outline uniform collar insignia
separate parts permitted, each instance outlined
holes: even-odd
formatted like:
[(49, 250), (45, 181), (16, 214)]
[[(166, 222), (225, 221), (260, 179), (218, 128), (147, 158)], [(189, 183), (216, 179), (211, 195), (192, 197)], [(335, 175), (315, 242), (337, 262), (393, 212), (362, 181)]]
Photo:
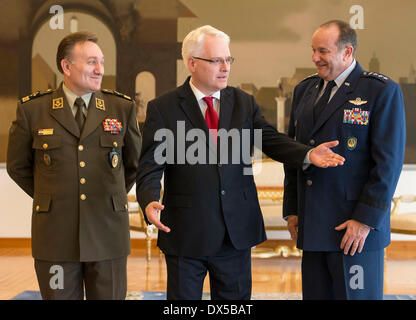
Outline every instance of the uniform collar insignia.
[(58, 97), (60, 98), (53, 99), (52, 105), (52, 109), (59, 109), (63, 108), (63, 97)]
[(101, 110), (105, 111), (105, 107), (104, 100), (97, 98), (95, 98), (96, 102), (96, 108)]

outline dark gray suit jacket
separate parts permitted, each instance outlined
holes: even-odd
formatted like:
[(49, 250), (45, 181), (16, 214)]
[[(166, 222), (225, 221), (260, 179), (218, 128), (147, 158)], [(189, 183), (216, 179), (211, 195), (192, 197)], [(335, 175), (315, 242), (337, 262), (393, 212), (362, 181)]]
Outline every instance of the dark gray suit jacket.
[[(244, 174), (244, 168), (251, 168), (251, 161), (247, 165), (242, 158), (242, 140), (235, 142), (240, 149), (232, 164), (233, 157), (231, 138), (227, 138), (229, 142), (228, 148), (217, 154), (220, 159), (226, 153), (228, 157), (228, 163), (210, 163), (207, 158), (206, 163), (191, 163), (187, 157), (183, 162), (180, 154), (182, 150), (176, 150), (177, 143), (184, 143), (187, 151), (195, 144), (196, 139), (184, 139), (191, 129), (200, 129), (204, 136), (210, 138), (207, 126), (197, 101), (190, 87), (188, 79), (182, 86), (154, 100), (149, 102), (143, 134), (143, 148), (138, 170), (137, 183), (137, 198), (143, 211), (150, 202), (159, 200), (161, 188), (160, 181), (164, 172), (164, 192), (163, 203), (166, 208), (162, 211), (161, 222), (171, 228), (171, 233), (159, 232), (158, 245), (166, 254), (195, 257), (213, 255), (220, 249), (227, 231), (234, 247), (238, 249), (247, 249), (266, 240), (264, 225), (253, 176)], [(262, 133), (262, 150), (273, 159), (294, 165), (301, 166), (309, 148), (292, 140), (267, 123), (253, 97), (236, 88), (226, 87), (221, 93), (219, 128), (227, 131), (236, 130), (242, 136), (243, 130), (249, 133), (249, 149), (253, 150), (254, 138), (254, 129), (260, 129)], [(165, 141), (156, 139), (155, 135), (159, 129), (166, 129), (173, 134), (175, 150), (174, 162), (162, 163), (154, 160), (161, 156), (161, 146)], [(211, 149), (205, 142), (205, 154), (208, 159)], [(184, 133), (178, 125), (180, 121), (184, 127)], [(220, 147), (222, 137), (218, 143)]]

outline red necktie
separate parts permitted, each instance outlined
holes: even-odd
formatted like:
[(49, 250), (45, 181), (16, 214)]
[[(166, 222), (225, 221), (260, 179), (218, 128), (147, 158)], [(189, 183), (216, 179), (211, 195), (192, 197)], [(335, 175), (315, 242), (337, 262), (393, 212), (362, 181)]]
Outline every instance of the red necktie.
[(209, 129), (211, 135), (216, 144), (217, 143), (218, 127), (218, 116), (213, 106), (213, 97), (204, 97), (203, 99), (207, 104), (208, 107), (205, 114), (205, 120)]

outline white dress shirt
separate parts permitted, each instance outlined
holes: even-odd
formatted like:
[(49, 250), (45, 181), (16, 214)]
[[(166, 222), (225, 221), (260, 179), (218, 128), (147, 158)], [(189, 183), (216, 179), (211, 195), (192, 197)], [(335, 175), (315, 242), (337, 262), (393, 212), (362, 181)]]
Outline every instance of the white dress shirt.
[[(205, 118), (205, 114), (207, 109), (209, 109), (207, 103), (202, 99), (207, 96), (201, 92), (192, 82), (192, 77), (189, 82), (191, 88), (198, 102), (201, 111), (204, 118)], [(214, 97), (213, 102), (213, 104), (214, 108), (217, 113), (219, 119), (220, 111), (220, 90), (212, 94), (210, 97)]]

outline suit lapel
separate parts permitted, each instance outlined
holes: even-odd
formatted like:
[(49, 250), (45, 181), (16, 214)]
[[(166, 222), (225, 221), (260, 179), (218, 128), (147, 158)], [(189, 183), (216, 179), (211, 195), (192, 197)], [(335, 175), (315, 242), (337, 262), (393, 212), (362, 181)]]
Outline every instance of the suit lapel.
[(62, 88), (62, 83), (56, 92), (52, 93), (52, 102), (50, 107), (49, 112), (54, 119), (68, 131), (73, 135), (78, 138), (80, 137), (80, 133), (79, 129), (67, 100), (66, 96)]
[(220, 110), (219, 125), (219, 129), (224, 129), (228, 131), (229, 131), (232, 116), (234, 105), (234, 98), (232, 94), (232, 90), (226, 88), (221, 91), (220, 102)]
[(302, 127), (305, 127), (305, 132), (310, 132), (314, 127), (314, 113), (313, 113), (315, 101), (316, 101), (319, 91), (319, 78), (317, 78), (309, 89), (305, 97), (306, 102), (303, 106), (304, 110), (300, 110), (296, 113), (303, 115), (302, 118)]
[(107, 110), (108, 106), (99, 104), (99, 100), (104, 101), (104, 96), (101, 91), (97, 91), (92, 94), (88, 108), (88, 113), (81, 135), (80, 140), (82, 140), (92, 133), (104, 120), (107, 115)]
[(315, 124), (311, 133), (313, 135), (325, 122), (329, 120), (333, 113), (343, 106), (346, 100), (351, 99), (351, 94), (352, 94), (357, 84), (361, 74), (363, 70), (357, 61), (357, 65), (334, 95), (328, 104), (325, 108), (318, 120)]
[[(210, 134), (205, 120), (200, 109), (199, 105), (193, 92), (189, 84), (189, 77), (184, 85), (179, 88), (180, 106), (183, 111), (191, 123), (193, 127), (203, 130), (207, 138), (210, 138)], [(207, 145), (209, 145), (209, 139), (206, 140)]]

